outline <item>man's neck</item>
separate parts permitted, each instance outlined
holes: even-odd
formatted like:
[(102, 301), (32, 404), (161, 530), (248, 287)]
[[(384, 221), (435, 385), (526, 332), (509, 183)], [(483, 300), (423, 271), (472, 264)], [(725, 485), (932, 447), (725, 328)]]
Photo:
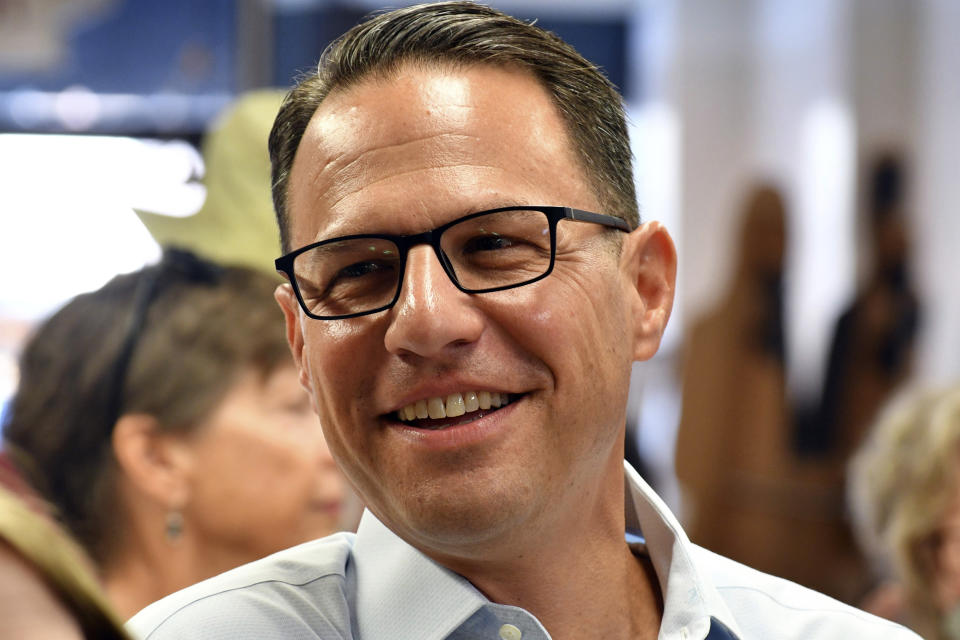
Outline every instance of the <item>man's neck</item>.
[(535, 535), (519, 535), (499, 547), (510, 551), (501, 554), (487, 553), (469, 559), (442, 557), (433, 558), (467, 579), (493, 602), (520, 607), (534, 615), (556, 640), (569, 638), (602, 637), (609, 640), (657, 637), (663, 610), (663, 602), (658, 581), (649, 558), (635, 556), (624, 539), (623, 483), (622, 475), (616, 490), (603, 491), (594, 508), (572, 521), (555, 523)]
[(617, 551), (606, 552), (593, 545), (588, 547), (590, 554), (570, 552), (556, 556), (550, 562), (517, 568), (510, 574), (486, 575), (468, 578), (492, 601), (521, 607), (537, 617), (555, 640), (571, 638), (601, 637), (606, 640), (657, 638), (663, 611), (663, 603), (655, 572), (648, 558), (634, 556), (624, 542)]

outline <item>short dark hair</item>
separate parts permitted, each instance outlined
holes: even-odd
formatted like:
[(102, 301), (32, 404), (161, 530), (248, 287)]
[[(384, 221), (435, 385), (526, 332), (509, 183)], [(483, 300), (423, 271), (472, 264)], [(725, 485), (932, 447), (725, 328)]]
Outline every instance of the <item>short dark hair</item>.
[(624, 218), (634, 227), (639, 221), (628, 132), (621, 95), (600, 70), (556, 35), (491, 8), (470, 2), (457, 1), (418, 5), (382, 13), (350, 29), (324, 51), (316, 71), (301, 78), (282, 104), (270, 135), (269, 146), (272, 169), (272, 193), (284, 252), (289, 250), (289, 219), (286, 203), (289, 178), (297, 148), (313, 114), (332, 91), (346, 89), (372, 74), (387, 75), (405, 63), (467, 65), (496, 65), (530, 71), (548, 91), (563, 118), (576, 155), (602, 207), (608, 214)]
[[(252, 370), (266, 377), (282, 363), (292, 363), (279, 311), (271, 295), (278, 281), (269, 275), (240, 267), (222, 267), (194, 258), (183, 263), (185, 252), (167, 252), (162, 263), (116, 277), (100, 289), (74, 298), (35, 330), (21, 354), (20, 380), (3, 427), (4, 443), (19, 470), (52, 506), (58, 517), (99, 565), (110, 559), (126, 525), (116, 490), (117, 465), (112, 451), (113, 422), (123, 414), (142, 413), (155, 417), (163, 429), (187, 432), (199, 426), (245, 371)], [(156, 284), (146, 315), (122, 381), (115, 374), (140, 291), (151, 278)]]

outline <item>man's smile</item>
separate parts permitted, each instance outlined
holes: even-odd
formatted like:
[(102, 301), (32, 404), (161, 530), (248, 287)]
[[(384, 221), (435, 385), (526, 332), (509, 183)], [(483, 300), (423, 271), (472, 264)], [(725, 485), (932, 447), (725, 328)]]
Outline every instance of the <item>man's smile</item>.
[(510, 403), (515, 397), (507, 392), (474, 391), (452, 393), (445, 396), (436, 396), (418, 400), (403, 407), (396, 412), (396, 418), (419, 428), (438, 429), (468, 423), (483, 417)]

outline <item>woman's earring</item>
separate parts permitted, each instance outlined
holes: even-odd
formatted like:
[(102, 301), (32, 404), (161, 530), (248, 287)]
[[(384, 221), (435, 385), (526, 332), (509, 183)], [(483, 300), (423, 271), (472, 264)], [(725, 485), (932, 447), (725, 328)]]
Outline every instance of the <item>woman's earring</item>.
[(165, 525), (165, 533), (169, 542), (174, 542), (180, 538), (183, 534), (184, 522), (182, 514), (179, 510), (172, 510), (167, 513)]

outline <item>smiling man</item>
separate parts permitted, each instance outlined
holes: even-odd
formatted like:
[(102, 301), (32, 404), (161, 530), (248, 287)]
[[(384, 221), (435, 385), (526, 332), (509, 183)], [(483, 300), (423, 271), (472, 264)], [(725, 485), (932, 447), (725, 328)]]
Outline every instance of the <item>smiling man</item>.
[(789, 583), (757, 573), (690, 544), (671, 513), (622, 457), (627, 393), (632, 362), (653, 357), (670, 314), (677, 265), (672, 240), (658, 222), (639, 223), (621, 98), (601, 74), (566, 44), (540, 29), (480, 5), (444, 2), (387, 12), (351, 30), (326, 53), (317, 72), (290, 92), (271, 135), (275, 201), (285, 254), (276, 264), (290, 282), (277, 290), (301, 383), (310, 393), (333, 455), (368, 507), (357, 534), (342, 534), (297, 547), (175, 595), (137, 615), (130, 627), (148, 638), (522, 638), (911, 638), (908, 632)]

